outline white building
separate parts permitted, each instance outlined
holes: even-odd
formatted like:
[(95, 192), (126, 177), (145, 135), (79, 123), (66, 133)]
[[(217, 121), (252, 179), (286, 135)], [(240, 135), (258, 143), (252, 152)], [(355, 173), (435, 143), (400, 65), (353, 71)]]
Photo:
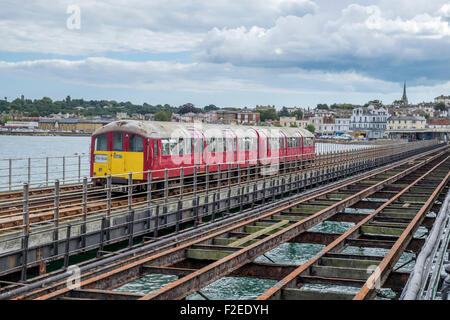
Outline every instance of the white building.
[(344, 134), (349, 132), (350, 130), (350, 123), (351, 119), (349, 118), (336, 118), (335, 121), (335, 130), (336, 134)]
[(352, 111), (350, 122), (350, 129), (355, 133), (360, 135), (364, 135), (370, 139), (375, 139), (382, 138), (386, 129), (387, 121), (389, 114), (386, 109), (382, 107), (378, 108), (372, 105), (371, 105), (366, 108), (357, 108)]
[(443, 95), (436, 97), (434, 100), (436, 104), (440, 103), (444, 103), (446, 106), (450, 106), (450, 96), (446, 96)]
[(316, 116), (314, 117), (310, 117), (308, 120), (308, 124), (310, 124), (314, 126), (315, 130), (315, 132), (321, 133), (321, 129), (323, 124), (323, 117)]

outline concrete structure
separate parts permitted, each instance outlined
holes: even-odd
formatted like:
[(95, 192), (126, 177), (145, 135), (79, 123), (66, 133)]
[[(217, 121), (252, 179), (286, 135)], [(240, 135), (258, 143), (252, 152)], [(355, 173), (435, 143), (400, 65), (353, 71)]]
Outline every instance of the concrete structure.
[(370, 139), (375, 139), (382, 138), (385, 132), (387, 123), (387, 119), (389, 115), (386, 109), (382, 107), (378, 108), (372, 105), (371, 105), (366, 108), (357, 108), (353, 110), (350, 122), (350, 128), (355, 136), (362, 135)]
[(38, 122), (30, 121), (9, 121), (2, 127), (9, 129), (37, 129), (38, 127)]
[(280, 125), (283, 127), (290, 127), (292, 125), (296, 125), (296, 118), (294, 117), (280, 117)]
[(38, 128), (42, 130), (49, 131), (59, 131), (80, 132), (84, 132), (91, 133), (100, 128), (112, 120), (107, 120), (97, 119), (93, 120), (87, 119), (43, 119), (39, 121)]
[(424, 117), (410, 116), (393, 116), (388, 118), (387, 123), (387, 129), (391, 130), (408, 129), (424, 129), (426, 126), (426, 120)]
[(227, 124), (236, 123), (237, 121), (237, 117), (238, 113), (237, 111), (225, 110), (217, 110), (216, 112), (215, 110), (217, 120), (216, 121), (220, 123)]
[(128, 118), (128, 114), (125, 112), (117, 112), (116, 114), (116, 118), (119, 120), (123, 119), (127, 119)]

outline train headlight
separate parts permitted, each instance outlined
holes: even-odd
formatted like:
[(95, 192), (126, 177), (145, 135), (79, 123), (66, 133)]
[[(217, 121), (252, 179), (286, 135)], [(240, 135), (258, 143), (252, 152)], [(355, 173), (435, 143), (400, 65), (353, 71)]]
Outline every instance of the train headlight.
[(96, 154), (94, 157), (94, 162), (99, 163), (107, 163), (107, 157), (108, 159), (107, 155), (101, 154)]

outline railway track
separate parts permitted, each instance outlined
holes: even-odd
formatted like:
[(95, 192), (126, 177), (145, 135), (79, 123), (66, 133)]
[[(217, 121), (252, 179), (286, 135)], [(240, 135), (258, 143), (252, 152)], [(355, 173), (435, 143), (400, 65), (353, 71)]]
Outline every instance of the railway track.
[[(108, 201), (108, 187), (94, 187), (89, 183), (86, 193), (86, 202), (83, 198), (83, 186), (76, 185), (70, 186), (61, 186), (57, 196), (54, 189), (47, 188), (29, 191), (28, 198), (26, 206), (30, 214), (28, 220), (30, 224), (38, 224), (58, 220), (58, 223), (70, 219), (80, 217), (86, 214), (87, 216), (111, 210), (122, 210), (131, 205), (135, 206), (144, 205), (150, 200), (146, 191), (134, 191), (131, 199), (125, 194), (121, 193), (123, 188), (127, 189), (127, 187), (117, 186), (109, 191), (111, 195), (111, 201)], [(258, 173), (258, 167), (250, 169), (244, 167), (238, 169), (234, 168), (229, 171), (224, 171), (219, 180), (217, 172), (209, 174), (205, 173), (198, 175), (195, 183), (191, 177), (186, 177), (186, 181), (173, 178), (166, 181), (162, 180), (152, 182), (150, 199), (154, 202), (164, 198), (166, 202), (195, 195), (205, 190), (212, 191), (222, 188), (227, 188), (250, 182), (261, 181), (265, 178)], [(15, 192), (0, 194), (0, 234), (24, 228), (24, 192)], [(353, 155), (348, 152), (342, 152), (337, 156), (325, 155), (319, 156), (313, 161), (302, 160), (287, 164), (279, 171), (278, 175), (300, 172), (314, 168), (319, 169), (346, 163)], [(364, 159), (374, 155), (374, 150), (368, 150), (357, 155), (355, 159)], [(133, 184), (131, 188), (137, 188), (141, 185)]]
[[(413, 233), (425, 219), (425, 214), (448, 181), (448, 174), (443, 178), (442, 173), (448, 170), (450, 165), (448, 151), (432, 152), (392, 165), (369, 174), (340, 183), (332, 187), (322, 189), (298, 200), (275, 209), (265, 210), (255, 215), (231, 222), (176, 242), (120, 260), (114, 260), (109, 264), (88, 270), (81, 275), (81, 289), (66, 288), (65, 281), (47, 282), (46, 287), (28, 291), (24, 290), (18, 295), (5, 295), (9, 298), (24, 299), (96, 298), (111, 299), (180, 299), (194, 293), (215, 280), (227, 275), (238, 276), (242, 275), (280, 280), (275, 286), (260, 298), (293, 297), (294, 292), (288, 290), (299, 285), (290, 282), (299, 280), (299, 275), (311, 283), (341, 283), (365, 286), (360, 279), (335, 278), (324, 276), (304, 275), (304, 270), (297, 274), (300, 266), (254, 263), (255, 258), (285, 242), (292, 241), (300, 242), (309, 229), (325, 221), (347, 221), (355, 223), (354, 227), (330, 244), (337, 243), (308, 266), (312, 266), (325, 261), (359, 260), (348, 255), (336, 258), (337, 252), (348, 244), (363, 246), (391, 246), (397, 250), (383, 259), (369, 257), (365, 260), (380, 262), (383, 267), (380, 278), (383, 285), (389, 278), (393, 265), (412, 240)], [(178, 275), (178, 280), (147, 295), (118, 293), (110, 290), (150, 273)], [(417, 197), (418, 189), (429, 191), (434, 188), (433, 192), (418, 195), (423, 206), (407, 199), (411, 189)], [(346, 212), (347, 208), (359, 208), (369, 206), (374, 212), (367, 214)], [(373, 297), (373, 288), (369, 282), (366, 297)], [(401, 207), (408, 213), (399, 217), (394, 213)], [(385, 234), (372, 235), (374, 231), (396, 233), (385, 238)], [(358, 232), (364, 236), (353, 239)], [(407, 211), (419, 209), (419, 213)], [(43, 277), (32, 281), (42, 281)]]

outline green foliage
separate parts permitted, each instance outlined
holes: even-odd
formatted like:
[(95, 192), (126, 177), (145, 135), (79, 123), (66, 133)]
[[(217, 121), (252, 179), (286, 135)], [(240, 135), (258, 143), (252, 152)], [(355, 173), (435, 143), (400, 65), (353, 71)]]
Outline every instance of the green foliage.
[(446, 111), (448, 109), (446, 105), (443, 103), (441, 102), (437, 104), (434, 107), (434, 109), (437, 111)]
[(292, 123), (291, 122), (290, 127), (294, 128), (298, 128), (298, 125), (296, 123)]
[(356, 107), (352, 104), (334, 104), (330, 106), (330, 109), (335, 109), (348, 110), (352, 110)]
[(320, 110), (329, 110), (329, 108), (327, 104), (317, 104), (317, 107), (316, 108)]
[(306, 127), (306, 129), (312, 133), (316, 132), (315, 131), (315, 129), (314, 125), (310, 124), (309, 123)]
[(12, 117), (8, 116), (3, 116), (5, 117), (0, 118), (0, 125), (5, 125), (7, 122), (12, 120)]
[(368, 107), (369, 105), (373, 105), (377, 107), (381, 107), (383, 106), (382, 101), (378, 100), (372, 100), (370, 101), (364, 105), (364, 107)]
[(169, 110), (161, 110), (155, 114), (155, 120), (158, 121), (170, 121), (171, 119), (172, 112)]
[(275, 109), (273, 108), (265, 110), (258, 110), (258, 111), (260, 114), (260, 121), (273, 120), (279, 120), (279, 117)]
[(195, 113), (200, 113), (201, 111), (201, 109), (196, 108), (192, 103), (188, 103), (179, 107), (178, 113), (180, 114), (184, 114), (192, 112)]
[(141, 105), (134, 104), (130, 102), (118, 102), (114, 100), (92, 100), (88, 101), (83, 99), (75, 99), (68, 96), (60, 101), (53, 101), (48, 97), (33, 100), (20, 97), (9, 102), (5, 100), (0, 100), (0, 113), (20, 112), (27, 116), (48, 116), (52, 114), (65, 113), (88, 117), (99, 116), (114, 116), (119, 112), (125, 112), (130, 115), (135, 114), (155, 114), (163, 110), (170, 110), (171, 113), (179, 111), (178, 109), (167, 104), (163, 105), (152, 105), (145, 103)]
[(297, 120), (302, 119), (304, 114), (303, 115), (303, 111), (299, 109), (291, 113), (291, 115), (296, 117)]
[(284, 105), (281, 110), (278, 112), (278, 116), (281, 117), (289, 117), (291, 115), (287, 108)]
[(219, 108), (213, 104), (211, 104), (209, 105), (204, 107), (203, 110), (204, 112), (208, 112), (213, 111), (221, 109)]

